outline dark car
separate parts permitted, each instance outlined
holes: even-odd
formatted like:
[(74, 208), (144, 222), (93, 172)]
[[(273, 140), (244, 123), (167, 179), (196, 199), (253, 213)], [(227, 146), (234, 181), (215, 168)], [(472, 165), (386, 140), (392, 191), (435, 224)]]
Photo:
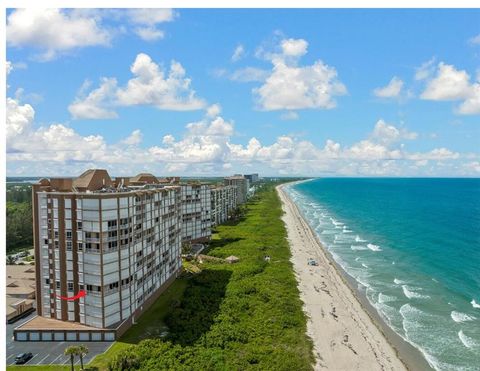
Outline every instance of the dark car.
[(33, 357), (32, 353), (28, 352), (29, 353), (23, 353), (16, 356), (15, 360), (15, 364), (24, 364)]

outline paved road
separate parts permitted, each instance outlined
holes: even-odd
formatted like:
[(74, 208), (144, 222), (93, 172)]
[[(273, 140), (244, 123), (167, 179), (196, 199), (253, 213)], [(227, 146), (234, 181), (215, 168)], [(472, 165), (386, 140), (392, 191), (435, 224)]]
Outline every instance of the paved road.
[[(83, 344), (88, 347), (89, 352), (84, 359), (85, 365), (93, 359), (96, 355), (104, 353), (114, 342), (33, 342), (19, 342), (13, 341), (13, 329), (30, 319), (34, 317), (37, 313), (33, 313), (27, 317), (13, 324), (6, 324), (6, 364), (10, 365), (14, 364), (15, 356), (21, 353), (30, 352), (33, 354), (33, 358), (28, 361), (26, 365), (55, 364), (69, 364), (70, 358), (63, 355), (65, 348), (71, 345), (78, 345)], [(76, 363), (77, 365), (80, 361), (77, 356)]]

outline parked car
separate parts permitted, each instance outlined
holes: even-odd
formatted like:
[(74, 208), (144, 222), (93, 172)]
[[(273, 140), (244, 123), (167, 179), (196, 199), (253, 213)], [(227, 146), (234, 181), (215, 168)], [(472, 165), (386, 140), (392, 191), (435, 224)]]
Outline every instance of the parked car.
[(318, 262), (317, 264), (316, 260), (310, 258), (309, 260), (308, 258), (307, 264), (311, 266), (318, 266)]
[(32, 353), (28, 352), (29, 353), (23, 353), (16, 356), (15, 360), (15, 364), (24, 364), (30, 360), (33, 356)]

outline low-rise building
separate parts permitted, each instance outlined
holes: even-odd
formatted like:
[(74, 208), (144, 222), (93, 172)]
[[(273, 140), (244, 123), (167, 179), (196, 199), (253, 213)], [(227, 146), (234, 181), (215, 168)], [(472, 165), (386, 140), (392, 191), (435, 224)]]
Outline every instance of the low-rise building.
[(31, 265), (6, 265), (6, 317), (7, 323), (12, 323), (26, 315), (34, 311), (34, 302), (36, 289), (35, 280), (35, 267)]
[(142, 314), (175, 279), (181, 268), (181, 187), (161, 185), (152, 174), (141, 174), (133, 178), (118, 178), (113, 182), (106, 170), (87, 170), (79, 178), (43, 179), (32, 186), (33, 201), (35, 262), (36, 266), (36, 296), (38, 317), (15, 329), (14, 334), (16, 340), (42, 340), (71, 341), (115, 340)]
[(221, 224), (228, 220), (231, 213), (237, 206), (237, 190), (236, 186), (230, 185), (226, 186), (222, 185), (218, 185), (216, 186), (211, 186), (211, 214), (212, 226)]

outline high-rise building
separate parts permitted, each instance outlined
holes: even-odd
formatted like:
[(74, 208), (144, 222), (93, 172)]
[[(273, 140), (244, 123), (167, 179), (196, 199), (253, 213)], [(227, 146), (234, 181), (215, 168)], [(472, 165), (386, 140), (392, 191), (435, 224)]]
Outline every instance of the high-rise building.
[(114, 340), (124, 332), (176, 277), (181, 269), (181, 187), (161, 185), (152, 174), (140, 174), (133, 178), (118, 178), (113, 181), (105, 170), (87, 170), (79, 178), (43, 179), (32, 186), (34, 243), (36, 267), (36, 295), (38, 316), (16, 329), (14, 335), (16, 340), (76, 340), (81, 341), (104, 340)]
[(212, 225), (218, 225), (226, 221), (232, 211), (236, 208), (237, 204), (237, 188), (231, 185), (227, 186), (219, 185), (221, 186), (211, 186), (211, 215)]
[(237, 187), (236, 189), (237, 193), (237, 204), (241, 204), (245, 203), (247, 199), (247, 195), (249, 188), (249, 181), (243, 175), (237, 174), (236, 175), (224, 178), (224, 183), (225, 185), (229, 185)]
[(209, 240), (211, 236), (211, 197), (209, 185), (198, 183), (186, 183), (184, 184), (180, 184), (181, 190), (181, 203), (182, 225), (182, 242), (205, 242)]
[(246, 178), (249, 180), (250, 184), (258, 182), (259, 178), (259, 177), (258, 173), (255, 173), (251, 174), (246, 174), (245, 177)]

